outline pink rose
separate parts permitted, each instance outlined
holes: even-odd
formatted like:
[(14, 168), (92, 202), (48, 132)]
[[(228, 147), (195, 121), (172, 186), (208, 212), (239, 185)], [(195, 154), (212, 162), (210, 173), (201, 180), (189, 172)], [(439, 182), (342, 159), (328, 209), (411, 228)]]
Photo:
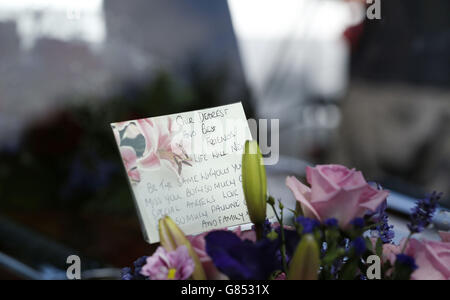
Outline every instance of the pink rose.
[(380, 191), (370, 186), (364, 178), (361, 172), (347, 169), (346, 167), (338, 165), (319, 165), (314, 168), (307, 167), (306, 171), (307, 175), (307, 180), (311, 188), (303, 184), (294, 177), (287, 177), (286, 184), (292, 191), (295, 197), (300, 203), (306, 217), (313, 218), (323, 222), (328, 219), (333, 218), (337, 219), (341, 228), (346, 228), (352, 220), (358, 217), (362, 217), (369, 211), (375, 211), (378, 207), (387, 197), (389, 193), (386, 191)]
[(421, 241), (415, 239), (411, 239), (408, 244), (405, 254), (406, 254), (414, 258), (418, 268), (411, 276), (411, 280), (450, 280), (450, 243), (431, 241), (427, 240)]

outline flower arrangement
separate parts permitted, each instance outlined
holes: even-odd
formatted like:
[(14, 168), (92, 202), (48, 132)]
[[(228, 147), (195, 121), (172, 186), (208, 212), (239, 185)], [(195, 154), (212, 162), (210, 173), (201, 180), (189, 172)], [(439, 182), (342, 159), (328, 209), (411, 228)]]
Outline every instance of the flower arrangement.
[[(243, 189), (250, 217), (254, 225), (253, 230), (245, 231), (238, 229), (234, 231), (218, 230), (186, 237), (174, 222), (167, 216), (159, 222), (161, 245), (152, 256), (139, 258), (132, 268), (123, 269), (123, 280), (193, 279), (300, 280), (349, 280), (382, 279), (391, 280), (450, 279), (450, 233), (441, 233), (442, 241), (414, 240), (413, 235), (424, 230), (429, 225), (442, 194), (434, 193), (418, 202), (411, 214), (408, 226), (411, 234), (398, 245), (392, 242), (394, 234), (386, 213), (388, 192), (376, 185), (366, 182), (361, 172), (338, 165), (320, 165), (306, 170), (308, 186), (293, 177), (286, 178), (286, 185), (293, 193), (298, 202), (294, 224), (287, 225), (283, 223), (284, 205), (267, 194), (265, 170), (257, 143), (248, 141), (245, 146), (242, 164)], [(278, 222), (270, 223), (266, 218), (267, 204), (274, 212)]]

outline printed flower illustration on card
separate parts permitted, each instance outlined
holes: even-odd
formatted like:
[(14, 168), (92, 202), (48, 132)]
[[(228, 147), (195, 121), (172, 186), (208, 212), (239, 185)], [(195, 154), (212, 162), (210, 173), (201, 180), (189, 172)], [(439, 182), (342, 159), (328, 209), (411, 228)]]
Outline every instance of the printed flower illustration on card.
[(141, 181), (140, 170), (154, 170), (162, 167), (166, 167), (172, 170), (179, 178), (184, 166), (192, 166), (192, 161), (186, 150), (189, 149), (189, 141), (183, 139), (183, 136), (170, 117), (150, 119), (143, 119), (132, 121), (112, 124), (113, 131), (120, 150), (127, 174), (130, 178), (131, 182), (135, 184)]

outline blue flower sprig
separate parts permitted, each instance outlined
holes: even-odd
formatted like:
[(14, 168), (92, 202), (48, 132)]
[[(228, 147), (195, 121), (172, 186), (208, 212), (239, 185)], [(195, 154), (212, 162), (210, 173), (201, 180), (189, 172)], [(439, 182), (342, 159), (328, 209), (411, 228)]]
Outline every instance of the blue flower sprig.
[(434, 191), (432, 194), (418, 201), (416, 205), (412, 210), (410, 217), (410, 222), (408, 225), (411, 234), (419, 233), (423, 231), (426, 227), (430, 225), (437, 208), (439, 200), (440, 200), (443, 194), (442, 193), (438, 193)]

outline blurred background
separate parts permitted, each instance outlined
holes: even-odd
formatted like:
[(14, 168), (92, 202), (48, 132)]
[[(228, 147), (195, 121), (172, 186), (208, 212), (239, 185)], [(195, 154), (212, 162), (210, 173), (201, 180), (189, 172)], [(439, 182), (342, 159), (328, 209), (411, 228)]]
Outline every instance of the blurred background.
[[(404, 217), (414, 200), (434, 190), (444, 192), (443, 207), (450, 205), (450, 2), (446, 0), (381, 0), (381, 19), (370, 20), (366, 17), (367, 5), (365, 0), (127, 0), (0, 0), (0, 279), (65, 279), (66, 257), (72, 254), (80, 255), (85, 278), (117, 277), (117, 269), (131, 264), (136, 257), (151, 253), (152, 247), (144, 242), (126, 178), (109, 124), (113, 122), (167, 114), (242, 101), (248, 118), (280, 119), (280, 163), (269, 168), (273, 193), (284, 198), (292, 197), (283, 186), (283, 178), (290, 173), (303, 177), (305, 164), (338, 163), (362, 170), (368, 180), (376, 181), (394, 193), (389, 201), (393, 222), (401, 229), (405, 222)], [(445, 221), (436, 220), (436, 226), (449, 226)]]

